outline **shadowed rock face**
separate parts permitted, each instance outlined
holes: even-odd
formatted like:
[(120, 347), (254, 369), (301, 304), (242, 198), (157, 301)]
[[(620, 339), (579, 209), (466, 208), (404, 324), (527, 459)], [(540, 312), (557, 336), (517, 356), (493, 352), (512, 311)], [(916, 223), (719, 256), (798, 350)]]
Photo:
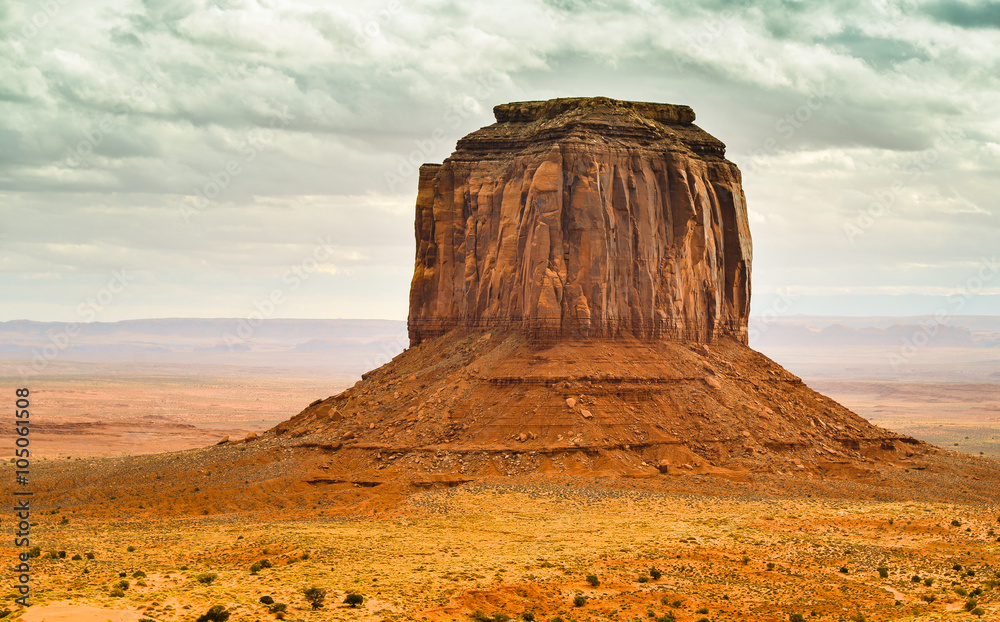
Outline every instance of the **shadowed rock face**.
[(643, 339), (678, 339), (707, 342), (724, 333), (746, 343), (750, 293), (751, 242), (739, 169), (724, 158), (725, 145), (693, 124), (694, 112), (687, 106), (619, 101), (599, 97), (511, 103), (493, 109), (497, 122), (460, 139), (455, 152), (442, 164), (421, 166), (416, 211), (417, 252), (410, 296), (409, 333), (412, 346), (454, 328), (517, 330), (543, 342), (571, 338), (634, 336)]

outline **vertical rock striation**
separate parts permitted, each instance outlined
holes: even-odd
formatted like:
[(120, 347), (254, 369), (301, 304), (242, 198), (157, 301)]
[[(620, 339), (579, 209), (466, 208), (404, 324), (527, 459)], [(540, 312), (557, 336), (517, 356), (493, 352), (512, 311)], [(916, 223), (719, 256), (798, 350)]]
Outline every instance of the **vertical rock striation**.
[(497, 122), (459, 140), (456, 151), (442, 164), (421, 166), (416, 211), (416, 259), (410, 294), (409, 333), (412, 346), (454, 328), (515, 330), (541, 341), (595, 337), (709, 341), (724, 333), (746, 343), (750, 294), (751, 242), (739, 170), (724, 157), (725, 145), (693, 124), (694, 112), (687, 106), (620, 101), (599, 97), (505, 104), (493, 109)]

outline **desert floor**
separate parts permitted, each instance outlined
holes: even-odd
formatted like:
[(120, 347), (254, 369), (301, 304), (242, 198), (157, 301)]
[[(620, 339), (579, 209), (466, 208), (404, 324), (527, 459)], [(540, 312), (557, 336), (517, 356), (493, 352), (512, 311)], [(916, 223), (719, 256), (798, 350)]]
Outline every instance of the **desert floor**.
[[(498, 482), (419, 493), (390, 515), (360, 519), (330, 519), (319, 508), (276, 520), (265, 515), (223, 516), (100, 523), (57, 511), (40, 517), (34, 529), (44, 557), (32, 560), (35, 604), (16, 621), (188, 621), (217, 604), (225, 606), (235, 620), (278, 620), (260, 600), (264, 595), (287, 605), (286, 620), (471, 620), (477, 615), (539, 620), (760, 620), (789, 621), (796, 612), (808, 620), (973, 620), (967, 606), (985, 619), (1000, 619), (998, 506), (672, 494), (604, 487), (594, 480)], [(313, 585), (328, 591), (323, 607), (312, 611), (302, 592)], [(352, 608), (342, 603), (349, 592), (364, 596), (363, 606)], [(251, 565), (266, 559), (271, 565), (252, 574)], [(111, 592), (122, 579), (129, 583), (121, 596)]]

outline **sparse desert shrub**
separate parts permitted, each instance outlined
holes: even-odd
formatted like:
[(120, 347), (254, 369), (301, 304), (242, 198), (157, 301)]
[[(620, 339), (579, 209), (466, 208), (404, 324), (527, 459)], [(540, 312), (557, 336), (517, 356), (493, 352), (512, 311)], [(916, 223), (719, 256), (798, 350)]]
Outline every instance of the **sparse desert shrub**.
[(126, 549), (127, 552), (133, 552), (136, 550), (135, 546), (131, 545), (129, 545)]
[(789, 622), (804, 622), (805, 618), (804, 617), (801, 613), (792, 613), (789, 617)]
[(954, 592), (958, 595), (963, 597), (968, 596), (968, 593), (964, 588), (960, 587), (955, 587)]
[(743, 565), (747, 565), (751, 560), (752, 559), (748, 556), (744, 555), (741, 560)]
[(848, 617), (853, 622), (866, 622), (866, 617), (862, 614), (858, 612)]
[(970, 612), (978, 606), (978, 602), (974, 599), (970, 599), (965, 603), (964, 608), (965, 610)]
[(928, 577), (923, 580), (924, 585), (928, 587), (932, 586), (934, 581), (933, 578)]
[(35, 546), (30, 548), (28, 552), (29, 556), (33, 558), (37, 558), (41, 556), (41, 550), (39, 546)]
[(267, 559), (263, 559), (258, 562), (261, 566), (263, 568), (270, 568), (274, 565)]
[(598, 587), (600, 584), (600, 580), (595, 574), (591, 574), (586, 576), (586, 582), (593, 587)]
[(0, 619), (5, 618), (11, 614), (11, 610), (7, 609), (3, 609), (1, 610), (0, 611)]
[(667, 611), (661, 616), (655, 619), (655, 622), (675, 622), (676, 618), (675, 614), (671, 611)]
[(93, 552), (89, 552), (85, 554), (85, 556), (87, 560), (91, 560), (95, 559), (95, 555)]
[(256, 562), (251, 565), (249, 569), (251, 574), (255, 574), (259, 573), (262, 568), (262, 566), (258, 563)]
[(651, 567), (649, 571), (649, 576), (654, 580), (659, 580), (662, 576), (662, 571), (655, 567)]
[(179, 570), (184, 571), (186, 571), (190, 568), (186, 565), (181, 565), (179, 569)]
[(205, 585), (209, 585), (219, 576), (215, 573), (200, 573), (195, 576), (195, 579), (200, 583)]
[(53, 551), (50, 551), (43, 556), (43, 559), (57, 559), (58, 557), (57, 553)]
[(229, 618), (231, 614), (226, 609), (223, 605), (213, 605), (208, 611), (197, 618), (196, 622), (226, 622)]
[(697, 619), (697, 622), (711, 622), (709, 618), (705, 617), (704, 617)]
[(962, 569), (962, 565), (960, 564), (954, 564), (952, 568), (955, 571), (961, 571)]
[(129, 581), (122, 579), (115, 584), (115, 587), (117, 587), (123, 590), (125, 590), (129, 589), (130, 585)]
[(303, 595), (310, 604), (312, 609), (316, 610), (322, 607), (326, 596), (326, 590), (315, 586), (313, 586), (303, 590)]
[(851, 571), (847, 569), (847, 566), (841, 566), (840, 568), (840, 572), (846, 574)]
[(710, 610), (706, 607), (702, 607), (698, 609), (697, 608), (696, 613), (701, 614), (708, 614)]
[(583, 595), (579, 594), (574, 597), (573, 601), (573, 605), (577, 607), (581, 607), (585, 605), (588, 599)]
[(67, 552), (63, 550), (64, 551), (59, 551), (57, 554), (58, 558), (63, 559), (65, 559), (67, 555)]
[(125, 593), (122, 589), (116, 587), (112, 589), (111, 589), (109, 593), (110, 597), (123, 597)]
[(985, 610), (981, 607), (977, 607), (972, 610), (969, 612), (973, 615), (978, 616), (976, 617), (981, 617), (985, 614)]
[(531, 612), (526, 611), (521, 614), (522, 621), (527, 622), (534, 622), (535, 618), (534, 614)]
[(932, 603), (936, 600), (936, 596), (932, 594), (925, 594), (921, 596), (921, 599), (928, 603)]
[(956, 519), (951, 521), (951, 525), (957, 527), (961, 526), (962, 523), (958, 520)]
[(881, 566), (877, 568), (878, 575), (879, 573), (880, 578), (884, 578), (882, 579), (888, 578), (889, 571), (888, 567), (884, 566)]
[(771, 571), (773, 571), (775, 566), (776, 565), (772, 562), (768, 562), (766, 566), (766, 570)]
[(344, 603), (349, 605), (353, 607), (363, 604), (364, 598), (361, 594), (353, 593), (348, 593), (345, 598)]
[(978, 587), (976, 587), (976, 588), (972, 590), (971, 595), (974, 596), (980, 596), (983, 592), (982, 588)]
[(140, 618), (138, 622), (156, 622), (156, 621), (150, 618), (148, 618), (142, 617), (144, 618)]
[(145, 572), (141, 570), (136, 570), (132, 575), (132, 577), (137, 579), (144, 578), (147, 576)]
[(273, 603), (269, 609), (270, 612), (276, 614), (284, 614), (287, 610), (287, 604), (283, 603)]
[(125, 572), (119, 572), (119, 574), (118, 576), (123, 578), (127, 576), (127, 573)]
[(273, 598), (269, 595), (265, 595), (265, 596), (260, 597), (259, 602), (266, 605), (270, 605), (274, 603), (274, 602)]
[(649, 576), (645, 575), (639, 575), (636, 580), (640, 583), (645, 583), (649, 582), (650, 578)]
[(922, 578), (918, 575), (913, 575), (911, 578), (911, 582), (916, 583), (917, 583), (921, 582)]
[(71, 560), (76, 561), (80, 561), (84, 558), (80, 555), (78, 554), (74, 554), (76, 555), (72, 556)]
[(965, 572), (966, 576), (971, 577), (975, 576), (975, 570), (970, 569)]

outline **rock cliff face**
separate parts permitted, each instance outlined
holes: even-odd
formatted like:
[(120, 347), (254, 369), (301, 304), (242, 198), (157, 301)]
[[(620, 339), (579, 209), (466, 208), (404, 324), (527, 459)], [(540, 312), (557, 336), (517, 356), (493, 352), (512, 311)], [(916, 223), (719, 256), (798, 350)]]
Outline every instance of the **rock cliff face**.
[(693, 124), (694, 112), (687, 106), (620, 101), (599, 97), (511, 103), (493, 109), (497, 122), (459, 140), (455, 153), (442, 164), (421, 166), (415, 220), (417, 251), (410, 295), (409, 332), (412, 346), (455, 328), (516, 330), (543, 341), (572, 338), (633, 336), (642, 339), (709, 341), (724, 333), (746, 343), (750, 294), (751, 242), (739, 169), (724, 158), (725, 145)]

